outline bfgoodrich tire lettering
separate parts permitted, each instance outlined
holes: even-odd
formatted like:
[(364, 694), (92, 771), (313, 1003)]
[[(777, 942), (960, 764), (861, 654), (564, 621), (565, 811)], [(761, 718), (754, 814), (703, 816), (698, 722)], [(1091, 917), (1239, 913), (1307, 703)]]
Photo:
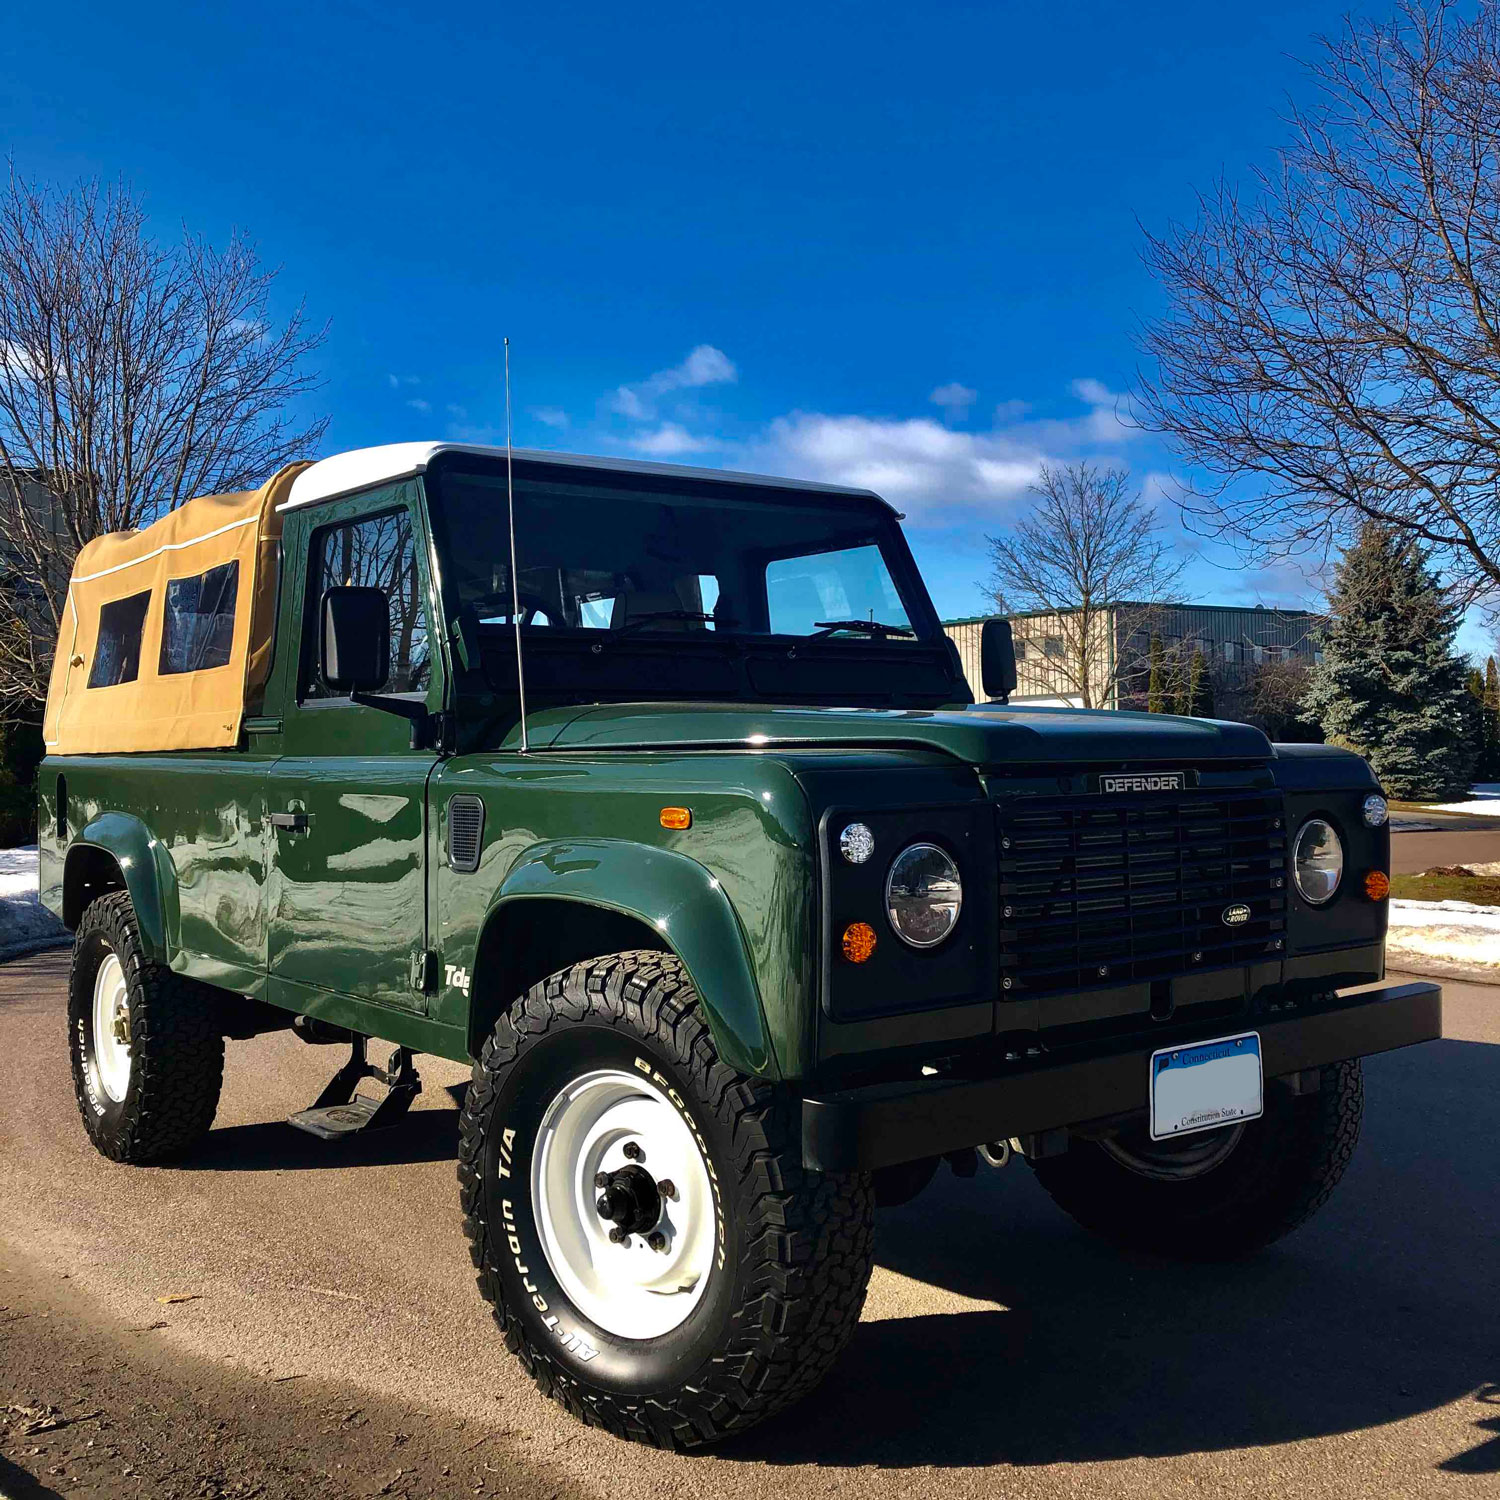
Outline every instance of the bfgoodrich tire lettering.
[[(213, 993), (145, 957), (128, 894), (118, 891), (95, 900), (84, 912), (75, 936), (69, 991), (68, 1033), (76, 1100), (87, 1132), (99, 1152), (120, 1162), (149, 1163), (182, 1155), (196, 1145), (212, 1124), (222, 1083), (223, 1039), (218, 1029)], [(101, 969), (116, 962), (124, 977), (128, 1016), (122, 1019), (122, 1031), (128, 1039), (128, 1081), (116, 1073), (112, 1088), (105, 1085), (110, 1071), (101, 1067), (100, 1043), (95, 1034), (95, 992)]]
[(1322, 1068), (1318, 1092), (1296, 1095), (1276, 1080), (1267, 1080), (1263, 1117), (1246, 1123), (1232, 1149), (1197, 1176), (1171, 1180), (1134, 1170), (1098, 1143), (1076, 1139), (1066, 1153), (1031, 1163), (1038, 1179), (1055, 1201), (1084, 1227), (1119, 1243), (1180, 1259), (1204, 1261), (1236, 1259), (1261, 1249), (1305, 1222), (1329, 1198), (1348, 1165), (1358, 1139), (1363, 1107), (1362, 1066), (1355, 1060)]
[[(480, 1286), (508, 1343), (543, 1391), (585, 1421), (627, 1438), (666, 1447), (690, 1447), (744, 1429), (803, 1395), (826, 1373), (857, 1323), (871, 1269), (873, 1202), (868, 1177), (818, 1174), (802, 1169), (796, 1112), (786, 1091), (739, 1074), (719, 1061), (690, 980), (674, 956), (634, 951), (580, 964), (537, 985), (499, 1021), (474, 1071), (463, 1114), (459, 1171), (465, 1222)], [(639, 1073), (674, 1102), (700, 1147), (714, 1191), (715, 1251), (706, 1286), (682, 1322), (657, 1338), (621, 1338), (588, 1318), (568, 1297), (548, 1263), (532, 1202), (532, 1155), (547, 1106), (568, 1083), (604, 1069)]]

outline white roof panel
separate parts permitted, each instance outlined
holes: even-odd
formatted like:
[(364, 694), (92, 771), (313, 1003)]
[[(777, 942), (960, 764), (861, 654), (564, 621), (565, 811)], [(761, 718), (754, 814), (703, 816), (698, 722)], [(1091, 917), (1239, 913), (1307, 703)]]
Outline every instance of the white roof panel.
[[(353, 450), (318, 461), (295, 477), (289, 498), (278, 508), (283, 511), (308, 505), (383, 483), (421, 474), (439, 453), (455, 452), (504, 460), (505, 447), (431, 441), (389, 444)], [(871, 491), (822, 483), (705, 468), (668, 465), (641, 461), (528, 449), (514, 449), (514, 459), (600, 470), (737, 483), (882, 499)]]

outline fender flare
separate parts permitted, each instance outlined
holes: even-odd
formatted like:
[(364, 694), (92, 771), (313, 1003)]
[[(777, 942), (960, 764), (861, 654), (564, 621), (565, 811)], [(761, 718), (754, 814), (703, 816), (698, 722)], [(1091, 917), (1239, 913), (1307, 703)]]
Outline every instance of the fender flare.
[(69, 844), (64, 861), (63, 884), (65, 910), (72, 914), (72, 889), (89, 850), (102, 852), (113, 861), (132, 903), (142, 944), (151, 960), (168, 965), (179, 946), (180, 910), (176, 871), (169, 854), (139, 818), (110, 811), (90, 821)]
[(767, 1024), (750, 952), (737, 916), (722, 886), (707, 868), (684, 854), (623, 840), (570, 839), (542, 842), (526, 850), (505, 878), (485, 915), (484, 926), (504, 907), (533, 898), (568, 899), (631, 916), (653, 928), (686, 967), (703, 1004), (720, 1058), (743, 1073), (778, 1079), (781, 1075)]

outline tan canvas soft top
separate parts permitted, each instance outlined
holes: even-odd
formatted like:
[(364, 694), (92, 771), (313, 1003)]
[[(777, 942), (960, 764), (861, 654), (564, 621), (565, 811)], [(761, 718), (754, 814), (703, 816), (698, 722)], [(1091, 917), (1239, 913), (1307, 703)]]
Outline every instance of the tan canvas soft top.
[[(293, 479), (307, 463), (286, 466), (258, 490), (193, 499), (140, 531), (105, 534), (84, 546), (76, 560), (58, 640), (44, 720), (44, 736), (49, 755), (219, 748), (237, 745), (247, 704), (258, 702), (269, 672), (274, 624), (277, 555), (282, 523), (277, 508), (287, 497)], [(222, 665), (163, 674), (159, 671), (167, 584), (171, 580), (192, 578), (232, 562), (239, 562), (229, 660)], [(87, 686), (98, 648), (101, 610), (107, 605), (148, 593), (137, 676), (108, 686)]]

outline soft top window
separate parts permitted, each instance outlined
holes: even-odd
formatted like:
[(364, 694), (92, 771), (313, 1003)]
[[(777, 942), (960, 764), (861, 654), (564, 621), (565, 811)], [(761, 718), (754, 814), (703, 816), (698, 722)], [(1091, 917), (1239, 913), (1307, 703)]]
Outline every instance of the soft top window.
[(228, 666), (231, 656), (240, 566), (237, 559), (192, 577), (168, 580), (166, 587), (164, 620), (158, 670), (162, 676)]
[(150, 599), (150, 590), (103, 604), (100, 610), (98, 638), (87, 686), (93, 688), (113, 686), (138, 680), (143, 630)]

